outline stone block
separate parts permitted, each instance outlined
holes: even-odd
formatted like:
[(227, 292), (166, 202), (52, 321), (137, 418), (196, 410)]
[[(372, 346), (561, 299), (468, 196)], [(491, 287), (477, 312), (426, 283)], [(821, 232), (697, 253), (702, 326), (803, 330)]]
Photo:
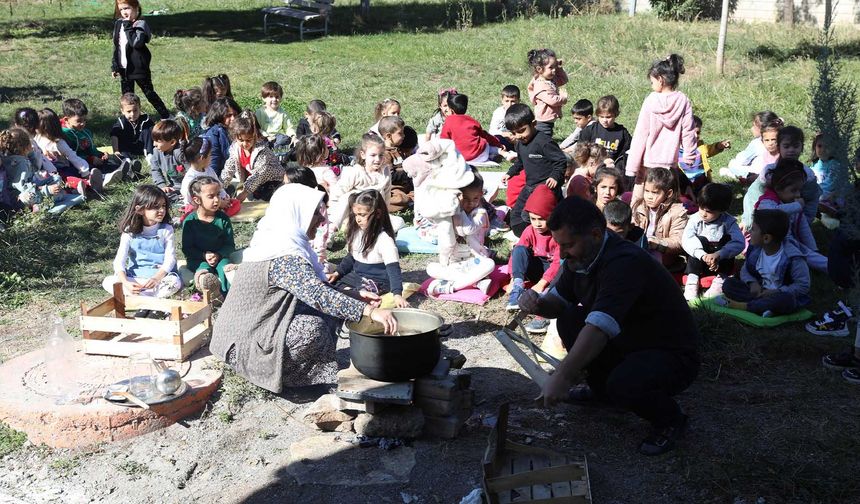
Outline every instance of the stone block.
[(425, 435), (447, 439), (451, 439), (456, 438), (466, 421), (470, 416), (466, 410), (454, 415), (441, 417), (431, 416), (425, 416), (424, 431)]
[(413, 406), (391, 405), (384, 410), (375, 414), (363, 413), (357, 416), (354, 422), (354, 429), (357, 434), (373, 437), (388, 437), (415, 438), (419, 437), (424, 426), (424, 416), (419, 408)]
[[(346, 404), (333, 394), (326, 394), (317, 399), (303, 416), (306, 421), (313, 423), (321, 430), (328, 432), (335, 431), (344, 431), (341, 425), (347, 422), (351, 423), (354, 417), (354, 415), (341, 410), (346, 408)], [(351, 430), (351, 424), (345, 431)]]

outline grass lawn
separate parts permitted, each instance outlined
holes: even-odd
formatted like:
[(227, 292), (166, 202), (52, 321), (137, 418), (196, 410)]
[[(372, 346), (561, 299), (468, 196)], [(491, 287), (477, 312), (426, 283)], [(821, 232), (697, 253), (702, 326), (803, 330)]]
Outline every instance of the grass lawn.
[[(155, 88), (169, 105), (175, 90), (199, 85), (204, 76), (225, 72), (231, 77), (234, 95), (242, 106), (257, 107), (260, 84), (275, 79), (285, 88), (287, 109), (297, 115), (310, 99), (323, 98), (337, 118), (345, 146), (352, 147), (371, 124), (374, 103), (389, 96), (401, 100), (405, 121), (421, 132), (435, 108), (435, 90), (452, 86), (471, 97), (469, 113), (486, 124), (497, 105), (500, 88), (513, 82), (524, 91), (530, 77), (524, 56), (531, 47), (552, 47), (559, 55), (572, 79), (567, 88), (572, 100), (615, 94), (622, 104), (619, 122), (633, 129), (641, 102), (650, 90), (646, 72), (652, 60), (675, 52), (684, 55), (688, 67), (681, 84), (704, 123), (705, 141), (731, 140), (733, 149), (712, 161), (722, 165), (748, 144), (751, 113), (767, 108), (778, 112), (787, 122), (808, 129), (808, 85), (813, 75), (816, 31), (800, 27), (734, 24), (729, 27), (725, 77), (714, 71), (718, 23), (666, 23), (649, 16), (583, 14), (570, 16), (503, 13), (500, 3), (433, 0), (373, 1), (369, 19), (360, 18), (357, 0), (337, 1), (333, 16), (333, 36), (298, 42), (298, 36), (276, 28), (264, 38), (259, 8), (275, 1), (145, 0), (144, 11), (161, 10), (164, 14), (146, 17), (155, 35), (151, 45)], [(840, 349), (844, 343), (808, 336), (798, 324), (776, 330), (753, 331), (714, 315), (698, 313), (704, 339), (704, 365), (697, 385), (687, 394), (705, 420), (698, 436), (701, 446), (673, 455), (663, 470), (682, 475), (682, 485), (702, 490), (701, 502), (723, 502), (735, 496), (767, 496), (769, 502), (859, 502), (860, 488), (854, 469), (860, 445), (857, 438), (856, 389), (819, 368), (820, 354)], [(115, 223), (133, 188), (128, 184), (112, 191), (106, 202), (94, 202), (55, 219), (37, 215), (20, 217), (0, 237), (0, 362), (40, 346), (44, 324), (30, 322), (57, 310), (72, 322), (80, 300), (101, 299), (100, 279), (107, 273), (119, 239)], [(21, 0), (0, 7), (0, 128), (6, 128), (13, 109), (23, 106), (60, 108), (63, 98), (81, 97), (91, 110), (90, 124), (99, 142), (108, 143), (107, 133), (118, 112), (119, 83), (110, 78), (112, 8), (109, 2)], [(856, 31), (839, 32), (846, 75), (860, 75), (860, 37)], [(829, 309), (840, 295), (823, 275), (814, 275), (813, 312)], [(426, 258), (405, 256), (403, 269), (419, 276)], [(248, 245), (253, 225), (237, 225), (238, 246)], [(569, 116), (556, 125), (557, 136), (565, 136), (574, 128)], [(454, 321), (474, 318), (475, 310), (459, 307)], [(4, 434), (3, 450), (17, 450), (17, 439)], [(501, 300), (489, 306), (501, 310)]]

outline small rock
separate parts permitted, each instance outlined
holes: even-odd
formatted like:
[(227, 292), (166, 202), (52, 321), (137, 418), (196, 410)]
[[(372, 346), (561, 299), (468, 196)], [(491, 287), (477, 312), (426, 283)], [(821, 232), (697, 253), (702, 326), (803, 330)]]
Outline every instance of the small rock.
[(305, 420), (315, 424), (321, 430), (329, 432), (334, 431), (345, 432), (352, 429), (352, 425), (342, 427), (343, 423), (352, 421), (355, 416), (340, 410), (346, 405), (343, 405), (341, 399), (333, 394), (326, 394), (317, 399), (303, 416)]
[(392, 405), (392, 406), (376, 414), (363, 413), (357, 416), (354, 422), (354, 428), (357, 434), (372, 437), (385, 437), (414, 438), (420, 436), (424, 426), (424, 416), (417, 407)]
[(405, 504), (417, 503), (419, 499), (416, 495), (411, 494), (404, 492), (400, 492), (400, 495), (403, 502)]

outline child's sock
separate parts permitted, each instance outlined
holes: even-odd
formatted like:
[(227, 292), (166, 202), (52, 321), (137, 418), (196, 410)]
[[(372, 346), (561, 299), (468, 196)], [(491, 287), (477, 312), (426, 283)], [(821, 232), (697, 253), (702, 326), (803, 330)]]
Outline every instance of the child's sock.
[(687, 301), (695, 300), (698, 296), (699, 292), (699, 276), (691, 273), (687, 275), (687, 276), (684, 288), (684, 296)]
[(723, 290), (723, 286), (725, 279), (724, 275), (719, 275), (714, 277), (712, 282), (710, 286), (706, 291), (702, 297), (709, 298), (715, 297), (722, 294)]

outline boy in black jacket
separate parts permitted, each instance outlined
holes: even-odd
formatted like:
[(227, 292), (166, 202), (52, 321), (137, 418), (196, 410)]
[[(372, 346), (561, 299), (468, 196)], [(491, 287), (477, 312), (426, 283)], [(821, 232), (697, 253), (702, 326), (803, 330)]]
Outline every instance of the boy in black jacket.
[(564, 181), (564, 174), (567, 164), (567, 158), (552, 138), (536, 129), (535, 117), (531, 109), (525, 104), (515, 104), (509, 107), (505, 115), (505, 124), (511, 135), (511, 140), (515, 142), (515, 150), (518, 157), (503, 178), (503, 182), (525, 170), (526, 176), (525, 184), (516, 201), (510, 215), (510, 227), (518, 238), (529, 224), (529, 217), (524, 212), (525, 203), (537, 185), (544, 184), (553, 191), (557, 199), (561, 200), (561, 188)]
[(139, 86), (148, 100), (163, 119), (170, 117), (168, 109), (153, 88), (150, 68), (151, 54), (146, 45), (151, 40), (151, 32), (147, 23), (143, 20), (139, 19), (141, 14), (139, 2), (135, 0), (126, 0), (121, 3), (117, 3), (115, 9), (115, 24), (113, 32), (114, 49), (112, 63), (112, 76), (120, 78), (122, 94), (133, 93), (135, 83)]
[(627, 129), (622, 125), (615, 122), (620, 112), (620, 106), (616, 97), (612, 95), (600, 97), (596, 109), (597, 121), (588, 124), (581, 132), (579, 138), (579, 142), (592, 142), (602, 146), (606, 149), (609, 156), (615, 163), (615, 167), (623, 173), (626, 163), (626, 156), (631, 144), (632, 138)]
[(125, 164), (130, 166), (131, 170), (127, 173), (134, 178), (142, 177), (140, 157), (151, 155), (153, 150), (152, 133), (154, 122), (147, 114), (141, 114), (139, 97), (132, 93), (126, 93), (120, 98), (121, 114), (112, 128), (110, 134), (114, 155)]

